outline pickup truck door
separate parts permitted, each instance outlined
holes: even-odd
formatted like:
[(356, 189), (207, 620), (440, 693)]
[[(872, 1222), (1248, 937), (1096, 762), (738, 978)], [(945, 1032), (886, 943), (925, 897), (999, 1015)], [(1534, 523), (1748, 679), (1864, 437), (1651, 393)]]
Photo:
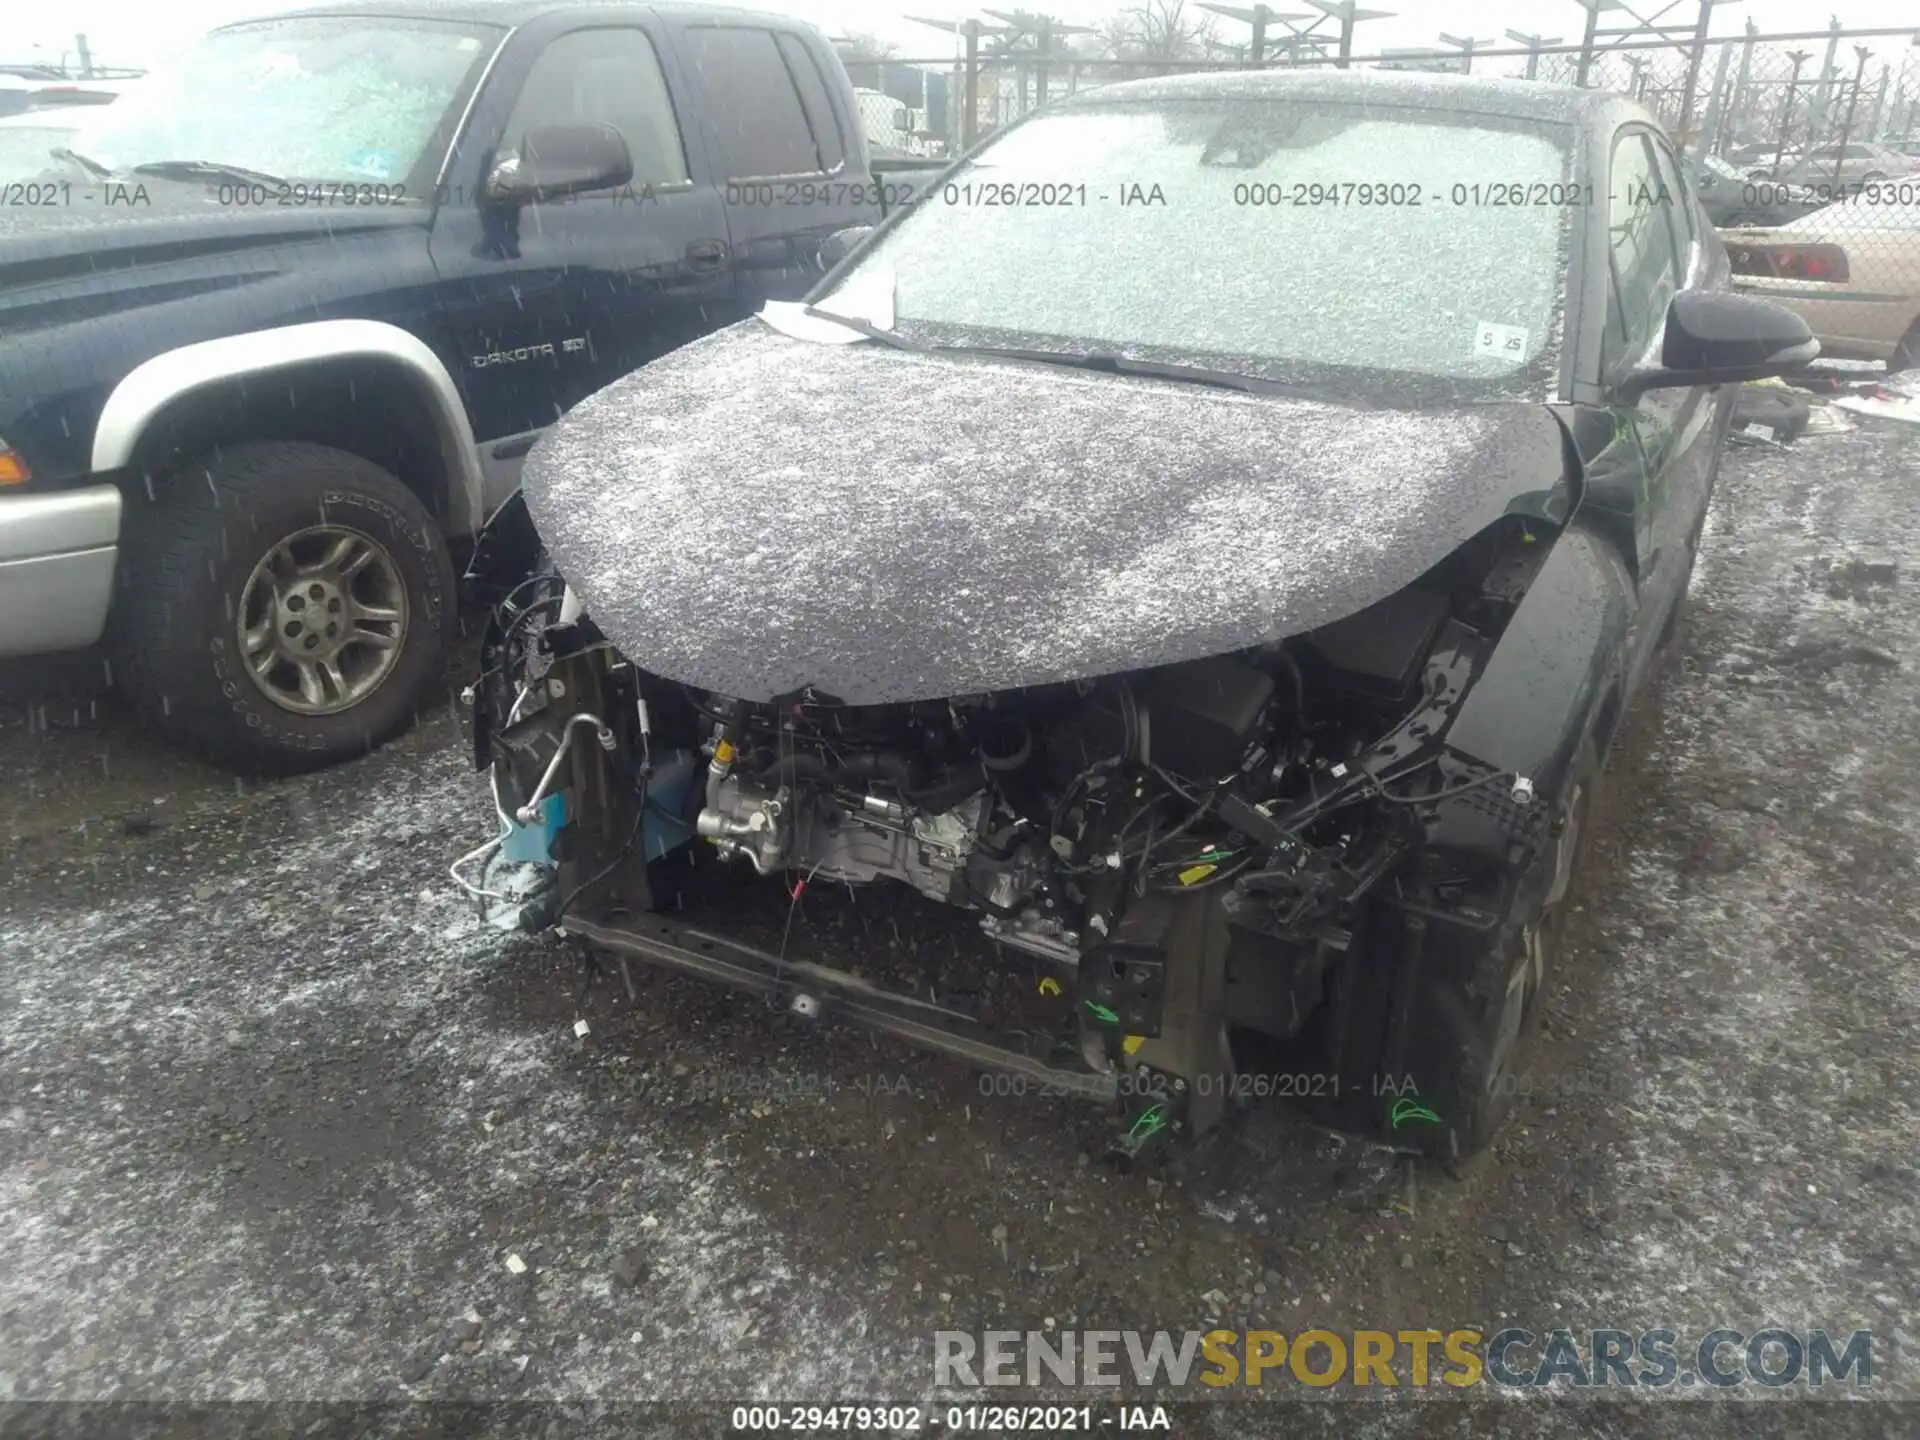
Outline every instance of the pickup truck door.
[(742, 301), (756, 311), (767, 299), (800, 300), (823, 273), (820, 243), (836, 231), (881, 220), (880, 197), (867, 167), (866, 145), (852, 109), (853, 92), (840, 61), (813, 33), (760, 18), (673, 18), (666, 23), (698, 101), (698, 111), (715, 161)]
[[(489, 509), (510, 493), (536, 433), (586, 396), (654, 359), (743, 315), (721, 199), (698, 128), (688, 122), (697, 104), (649, 12), (621, 11), (617, 22), (557, 26), (538, 20), (517, 33), (486, 83), (448, 167), (430, 243), (439, 277), (441, 338), (467, 402), (487, 479)], [(504, 206), (484, 201), (483, 180), (498, 156), (512, 153), (528, 130), (548, 124), (612, 124), (626, 141), (635, 168), (631, 184), (537, 205)]]

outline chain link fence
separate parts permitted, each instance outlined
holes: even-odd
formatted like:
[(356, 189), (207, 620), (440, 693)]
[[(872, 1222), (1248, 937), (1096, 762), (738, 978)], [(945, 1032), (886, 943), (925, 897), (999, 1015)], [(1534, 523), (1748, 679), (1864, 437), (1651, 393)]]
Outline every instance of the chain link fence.
[(957, 26), (952, 59), (870, 61), (864, 81), (860, 62), (848, 62), (856, 84), (924, 97), (922, 109), (909, 108), (917, 155), (954, 154), (1048, 102), (1107, 84), (1150, 76), (1250, 68), (1318, 67), (1419, 69), (1498, 75), (1612, 91), (1631, 97), (1659, 118), (1681, 150), (1690, 179), (1725, 241), (1741, 287), (1790, 305), (1808, 318), (1829, 354), (1920, 367), (1920, 47), (1914, 30), (1830, 28), (1782, 35), (1660, 37), (1644, 30), (1565, 46), (1364, 54), (1322, 42), (1213, 46), (1206, 57), (1157, 60), (1103, 56), (1040, 23), (1029, 28), (991, 31), (974, 21)]

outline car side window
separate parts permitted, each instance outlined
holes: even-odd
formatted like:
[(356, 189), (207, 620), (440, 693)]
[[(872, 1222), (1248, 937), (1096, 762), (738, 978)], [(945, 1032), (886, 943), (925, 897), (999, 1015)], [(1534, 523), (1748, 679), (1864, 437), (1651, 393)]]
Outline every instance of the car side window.
[(797, 86), (824, 170), (830, 172), (838, 168), (846, 158), (845, 139), (835, 116), (827, 84), (815, 55), (797, 35), (783, 32), (777, 35), (778, 45)]
[(635, 28), (606, 28), (577, 31), (556, 39), (536, 58), (509, 116), (502, 139), (502, 149), (520, 150), (527, 131), (547, 126), (604, 123), (620, 131), (632, 158), (634, 186), (683, 184), (689, 177), (683, 140), (657, 55), (647, 34)]
[(1653, 147), (1657, 171), (1671, 201), (1665, 207), (1667, 221), (1671, 230), (1676, 253), (1678, 285), (1684, 288), (1691, 272), (1692, 249), (1698, 235), (1698, 210), (1695, 200), (1696, 187), (1664, 141), (1653, 140)]
[(736, 180), (819, 174), (829, 169), (811, 128), (798, 86), (769, 29), (702, 25), (687, 28), (683, 42), (690, 67), (699, 74), (704, 89), (716, 99), (715, 112), (727, 180)]
[(1609, 179), (1610, 320), (1602, 350), (1603, 371), (1610, 376), (1641, 356), (1664, 325), (1668, 305), (1679, 284), (1679, 266), (1669, 213), (1675, 202), (1671, 186), (1664, 186), (1649, 143), (1643, 132), (1627, 132), (1615, 144)]

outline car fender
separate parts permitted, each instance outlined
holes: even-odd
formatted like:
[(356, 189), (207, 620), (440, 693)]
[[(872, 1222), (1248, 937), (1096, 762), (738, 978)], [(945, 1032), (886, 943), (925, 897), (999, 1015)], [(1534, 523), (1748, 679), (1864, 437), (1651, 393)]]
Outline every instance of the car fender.
[(1618, 712), (1636, 596), (1632, 575), (1617, 548), (1578, 515), (1554, 545), (1465, 698), (1446, 736), (1450, 750), (1545, 786), (1554, 785), (1583, 738), (1592, 731), (1604, 756)]
[(458, 388), (443, 363), (421, 339), (394, 325), (373, 320), (338, 319), (254, 331), (186, 345), (158, 354), (134, 368), (112, 389), (94, 432), (90, 468), (99, 473), (118, 471), (130, 464), (145, 430), (169, 405), (202, 387), (245, 377), (257, 377), (315, 362), (363, 356), (399, 365), (413, 381), (419, 399), (433, 419), (448, 483), (447, 514), (450, 531), (474, 534), (484, 517), (484, 479), (469, 418)]

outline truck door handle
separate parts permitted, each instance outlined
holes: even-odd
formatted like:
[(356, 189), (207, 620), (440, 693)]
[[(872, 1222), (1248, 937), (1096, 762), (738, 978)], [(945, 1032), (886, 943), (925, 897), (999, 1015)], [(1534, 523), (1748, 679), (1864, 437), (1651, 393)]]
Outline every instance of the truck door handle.
[(701, 271), (709, 271), (723, 268), (727, 262), (728, 248), (726, 242), (716, 239), (702, 239), (690, 243), (686, 248), (686, 258), (691, 268)]

